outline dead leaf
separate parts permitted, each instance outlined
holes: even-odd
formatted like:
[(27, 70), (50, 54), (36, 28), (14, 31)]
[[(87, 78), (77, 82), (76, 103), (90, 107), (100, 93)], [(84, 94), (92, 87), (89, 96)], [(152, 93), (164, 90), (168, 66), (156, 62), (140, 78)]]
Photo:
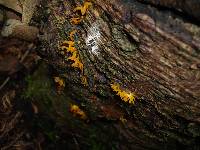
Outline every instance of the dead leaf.
[(4, 6), (5, 7), (9, 8), (17, 12), (22, 14), (22, 8), (21, 3), (17, 0), (0, 0), (0, 4)]
[(5, 56), (3, 59), (3, 60), (0, 61), (0, 73), (2, 74), (6, 74), (10, 75), (19, 71), (22, 67), (21, 63), (19, 61), (16, 57), (8, 55), (9, 56)]

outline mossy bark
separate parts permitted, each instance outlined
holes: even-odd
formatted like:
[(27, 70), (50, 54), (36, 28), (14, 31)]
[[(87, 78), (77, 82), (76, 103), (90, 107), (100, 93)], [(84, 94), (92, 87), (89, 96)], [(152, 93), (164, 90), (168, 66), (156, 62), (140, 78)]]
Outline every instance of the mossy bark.
[[(187, 149), (200, 149), (200, 116), (199, 112), (200, 96), (200, 27), (184, 17), (171, 10), (163, 9), (143, 3), (139, 1), (105, 0), (97, 0), (93, 2), (80, 25), (74, 25), (70, 24), (70, 19), (76, 15), (73, 11), (76, 6), (83, 4), (82, 1), (74, 0), (66, 1), (59, 0), (55, 1), (48, 1), (39, 8), (37, 16), (41, 18), (39, 23), (43, 25), (43, 29), (44, 35), (40, 37), (42, 45), (39, 52), (53, 67), (61, 77), (65, 78), (66, 84), (65, 91), (70, 98), (77, 101), (87, 113), (91, 124), (98, 124), (100, 129), (105, 128), (104, 123), (109, 124), (116, 135), (118, 135), (119, 149), (177, 149), (183, 147)], [(68, 40), (69, 34), (74, 28), (78, 31), (75, 38), (76, 46), (79, 52), (81, 60), (84, 66), (84, 74), (87, 78), (88, 86), (84, 86), (81, 82), (82, 74), (80, 70), (72, 67), (72, 62), (65, 59), (71, 54), (61, 55), (58, 47), (64, 40)], [(111, 83), (119, 83), (124, 90), (130, 91), (136, 94), (136, 101), (134, 105), (126, 103), (111, 89)], [(87, 44), (87, 38), (93, 28), (96, 28), (100, 34), (97, 52), (92, 51), (92, 46)], [(119, 121), (121, 117), (125, 118), (128, 122), (123, 123)]]

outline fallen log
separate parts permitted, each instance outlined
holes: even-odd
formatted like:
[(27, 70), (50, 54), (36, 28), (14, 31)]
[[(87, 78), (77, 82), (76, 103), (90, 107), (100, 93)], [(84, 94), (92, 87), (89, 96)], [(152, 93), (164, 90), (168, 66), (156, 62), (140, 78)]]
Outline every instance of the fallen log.
[[(190, 15), (199, 19), (199, 3), (195, 1), (186, 2), (182, 1), (147, 1), (143, 0), (133, 1), (111, 0), (100, 0), (92, 1), (92, 6), (87, 6), (77, 0), (70, 0), (67, 2), (43, 2), (38, 12), (38, 16), (43, 19), (38, 21), (43, 23), (43, 29), (44, 35), (39, 38), (42, 42), (42, 46), (39, 51), (40, 55), (52, 65), (66, 81), (66, 89), (72, 91), (68, 94), (74, 99), (78, 99), (84, 106), (89, 115), (91, 120), (96, 122), (103, 128), (102, 118), (108, 121), (113, 128), (108, 130), (114, 130), (121, 144), (119, 144), (119, 149), (177, 149), (183, 147), (187, 149), (199, 148), (200, 124), (199, 103), (200, 105), (200, 27), (196, 24), (175, 13), (171, 10), (166, 10), (159, 9), (160, 5), (183, 11)], [(76, 43), (72, 46), (77, 50), (78, 54), (69, 52), (69, 47), (62, 41), (66, 40)], [(72, 66), (76, 61), (71, 59), (72, 55), (82, 63), (84, 68)], [(73, 39), (69, 34), (76, 30)], [(87, 82), (81, 82), (84, 76)], [(149, 5), (143, 2), (151, 3), (156, 5)], [(122, 120), (123, 125), (117, 121)], [(135, 97), (130, 98), (130, 95)]]

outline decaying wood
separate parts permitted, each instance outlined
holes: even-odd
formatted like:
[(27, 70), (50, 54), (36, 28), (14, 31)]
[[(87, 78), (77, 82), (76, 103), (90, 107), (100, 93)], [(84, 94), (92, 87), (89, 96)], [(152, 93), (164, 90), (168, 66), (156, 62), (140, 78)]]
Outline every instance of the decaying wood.
[[(70, 18), (74, 15), (73, 9), (82, 3), (76, 0), (71, 0), (67, 3), (54, 3), (48, 2), (42, 7), (49, 7), (51, 10), (44, 31), (46, 36), (40, 38), (44, 44), (40, 52), (46, 60), (57, 69), (66, 80), (67, 84), (67, 88), (71, 90), (71, 96), (82, 101), (88, 105), (89, 111), (94, 111), (99, 112), (93, 119), (98, 119), (100, 116), (109, 119), (117, 120), (121, 116), (125, 116), (127, 120), (126, 127), (122, 127), (119, 123), (114, 122), (115, 129), (119, 132), (119, 138), (126, 143), (120, 147), (124, 149), (163, 149), (164, 144), (168, 150), (168, 148), (176, 149), (176, 145), (190, 147), (199, 146), (200, 124), (200, 27), (184, 19), (184, 16), (179, 16), (170, 11), (157, 8), (138, 1), (100, 0), (94, 1), (92, 7), (87, 14), (80, 26), (74, 26), (69, 23)], [(88, 86), (84, 87), (81, 83), (79, 70), (71, 68), (71, 62), (65, 60), (63, 56), (59, 54), (57, 45), (67, 38), (69, 31), (76, 28), (78, 31), (77, 37), (80, 42), (77, 46), (84, 66), (84, 74), (88, 80)], [(137, 97), (135, 105), (130, 105), (123, 102), (112, 90), (110, 84), (114, 82), (118, 82), (123, 88), (135, 93)], [(200, 13), (190, 13), (190, 8), (199, 8), (199, 2), (197, 7), (192, 3), (188, 5), (182, 1), (175, 3), (171, 1), (159, 1), (161, 5), (171, 5), (177, 9), (181, 9), (198, 18)], [(98, 42), (98, 49), (94, 52), (91, 45), (87, 45), (87, 38), (93, 28), (100, 32), (100, 38)], [(200, 9), (195, 9), (194, 12), (199, 12)]]
[(140, 0), (138, 1), (145, 2), (151, 4), (157, 5), (159, 6), (163, 6), (168, 8), (172, 8), (178, 11), (183, 12), (186, 14), (187, 14), (195, 18), (199, 21), (200, 21), (200, 1), (198, 0), (193, 0), (189, 1), (185, 0)]

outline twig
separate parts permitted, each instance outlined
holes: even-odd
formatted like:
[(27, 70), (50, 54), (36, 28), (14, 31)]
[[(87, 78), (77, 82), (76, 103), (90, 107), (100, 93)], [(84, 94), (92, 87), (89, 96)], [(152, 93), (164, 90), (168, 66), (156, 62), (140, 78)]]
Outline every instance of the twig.
[(0, 89), (1, 91), (6, 84), (7, 84), (10, 79), (10, 77), (7, 77), (5, 81), (1, 84)]
[(77, 139), (76, 140), (75, 136), (73, 136), (74, 144), (75, 142), (76, 148), (77, 150), (81, 150), (80, 149)]
[(24, 132), (21, 132), (14, 140), (9, 143), (10, 144), (6, 146), (2, 148), (1, 149), (1, 150), (5, 150), (9, 149), (21, 138), (24, 134)]

